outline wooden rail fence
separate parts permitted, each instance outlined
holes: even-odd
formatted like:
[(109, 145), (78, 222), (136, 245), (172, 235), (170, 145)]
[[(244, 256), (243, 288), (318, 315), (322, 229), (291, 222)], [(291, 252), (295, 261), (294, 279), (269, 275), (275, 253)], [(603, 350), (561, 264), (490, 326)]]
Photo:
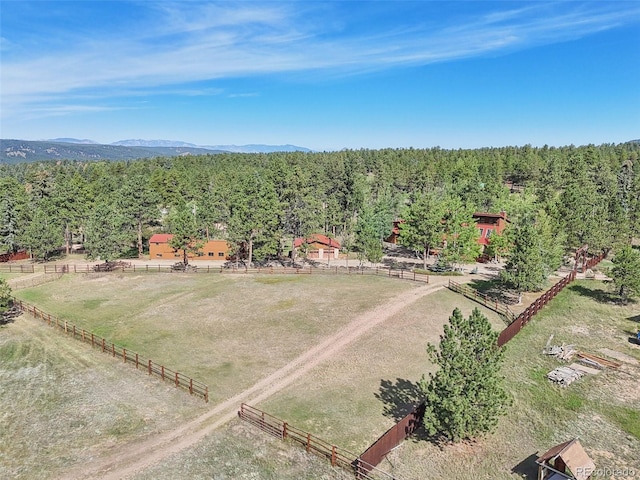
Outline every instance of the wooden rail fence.
[(448, 288), (453, 291), (461, 294), (467, 298), (479, 303), (505, 317), (509, 323), (513, 322), (517, 317), (515, 313), (511, 311), (508, 305), (502, 303), (497, 300), (490, 297), (467, 285), (458, 283), (450, 279), (448, 284)]
[[(369, 275), (382, 276), (429, 283), (429, 275), (406, 270), (379, 267), (371, 268), (347, 267), (327, 267), (323, 268), (311, 267), (289, 268), (284, 267), (230, 268), (211, 266), (199, 266), (194, 264), (197, 268), (187, 273), (196, 273), (245, 274), (302, 274), (325, 275)], [(90, 265), (86, 264), (57, 264), (53, 265), (44, 265), (44, 272), (48, 274), (53, 273), (110, 273), (98, 269), (99, 264)], [(138, 265), (132, 264), (127, 266), (123, 265), (115, 267), (111, 272), (158, 273), (185, 273), (174, 269), (169, 265)]]
[[(577, 273), (577, 263), (571, 272), (539, 297), (521, 313), (518, 316), (515, 320), (500, 333), (498, 340), (498, 345), (501, 346), (505, 344), (518, 334), (521, 329), (552, 299), (566, 287), (567, 285), (575, 280)], [(600, 254), (590, 258), (586, 261), (584, 270), (592, 268), (604, 259), (607, 255), (608, 251), (604, 251)]]
[(208, 386), (181, 373), (172, 370), (123, 347), (117, 345), (91, 332), (87, 331), (47, 313), (34, 306), (13, 297), (13, 304), (22, 311), (28, 313), (37, 319), (41, 319), (49, 325), (63, 331), (74, 338), (88, 344), (115, 358), (119, 359), (126, 364), (134, 365), (136, 369), (144, 370), (150, 375), (154, 375), (187, 391), (191, 394), (202, 398), (208, 403)]
[(0, 265), (0, 272), (9, 273), (34, 273), (34, 264), (21, 264), (17, 265), (8, 264), (4, 265)]
[(522, 312), (518, 316), (515, 320), (500, 333), (498, 340), (498, 345), (501, 346), (505, 344), (515, 336), (545, 305), (559, 293), (570, 283), (576, 278), (576, 271), (574, 270), (558, 282), (533, 302)]
[(295, 427), (263, 411), (243, 403), (238, 412), (239, 418), (267, 433), (283, 440), (288, 439), (304, 447), (307, 452), (316, 454), (329, 460), (332, 466), (339, 467), (352, 471), (358, 480), (401, 480), (367, 463), (356, 455)]
[(424, 402), (412, 409), (412, 411), (386, 432), (363, 453), (356, 459), (355, 468), (357, 478), (368, 478), (363, 474), (367, 474), (383, 460), (390, 451), (399, 445), (408, 437), (414, 433), (423, 423), (423, 418), (426, 406)]

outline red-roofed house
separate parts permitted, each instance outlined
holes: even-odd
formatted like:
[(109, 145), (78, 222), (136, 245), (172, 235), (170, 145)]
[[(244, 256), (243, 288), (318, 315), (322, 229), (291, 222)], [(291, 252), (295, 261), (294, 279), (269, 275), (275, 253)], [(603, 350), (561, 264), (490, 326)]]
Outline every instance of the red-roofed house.
[[(149, 259), (175, 259), (180, 260), (184, 257), (181, 249), (176, 251), (168, 244), (173, 236), (172, 234), (154, 234), (149, 240)], [(196, 260), (200, 259), (215, 260), (225, 260), (228, 258), (229, 246), (225, 240), (208, 240), (196, 254), (189, 253), (187, 258)]]
[(339, 252), (341, 245), (338, 241), (321, 234), (313, 234), (306, 238), (299, 237), (294, 240), (293, 248), (297, 251), (304, 245), (307, 250), (307, 258), (316, 259), (332, 258), (337, 259), (339, 256)]
[(501, 235), (506, 226), (509, 221), (506, 212), (503, 211), (497, 214), (478, 212), (474, 213), (473, 216), (479, 230), (480, 235), (477, 242), (486, 247), (489, 244), (490, 238), (493, 234)]

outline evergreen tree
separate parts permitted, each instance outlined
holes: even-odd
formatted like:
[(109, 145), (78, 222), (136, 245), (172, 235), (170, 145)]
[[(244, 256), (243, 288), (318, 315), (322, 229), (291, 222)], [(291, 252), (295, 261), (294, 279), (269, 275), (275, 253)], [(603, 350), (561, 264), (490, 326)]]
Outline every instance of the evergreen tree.
[(169, 217), (169, 229), (172, 235), (169, 245), (175, 250), (182, 250), (183, 254), (183, 261), (184, 265), (188, 265), (188, 254), (197, 252), (202, 246), (203, 242), (197, 225), (195, 203), (189, 204), (182, 202), (171, 210)]
[(138, 256), (142, 258), (143, 252), (143, 229), (144, 225), (159, 217), (159, 197), (142, 175), (128, 176), (125, 182), (116, 194), (118, 208), (131, 226), (136, 231), (137, 237)]
[(125, 251), (131, 247), (133, 238), (132, 230), (128, 228), (127, 221), (121, 211), (109, 203), (100, 202), (94, 208), (87, 221), (85, 246), (89, 258), (94, 259), (100, 258), (106, 262), (111, 261), (122, 256)]
[(622, 303), (626, 304), (628, 299), (636, 295), (640, 295), (640, 252), (634, 249), (630, 246), (626, 246), (618, 251), (612, 261), (615, 266), (611, 269), (611, 273), (616, 291)]
[(519, 291), (537, 291), (542, 289), (550, 272), (541, 235), (533, 223), (529, 222), (524, 225), (515, 229), (514, 236), (514, 245), (511, 251), (508, 262), (505, 269), (500, 272), (500, 279), (509, 287)]
[(378, 223), (374, 210), (369, 206), (365, 206), (362, 211), (356, 225), (356, 240), (355, 245), (358, 251), (358, 256), (361, 262), (366, 260), (372, 263), (378, 263), (382, 260), (383, 254), (381, 235), (378, 227)]
[(39, 260), (47, 261), (50, 255), (61, 247), (64, 243), (63, 228), (60, 224), (58, 219), (51, 215), (46, 207), (38, 206), (35, 210), (20, 239), (20, 244), (30, 249), (33, 258)]
[(444, 233), (444, 225), (442, 221), (445, 213), (445, 205), (443, 201), (432, 194), (421, 195), (403, 212), (402, 217), (405, 223), (400, 223), (400, 240), (402, 244), (409, 248), (422, 252), (424, 269), (427, 269), (427, 259), (431, 248), (438, 247), (442, 244)]
[(254, 256), (258, 259), (262, 259), (269, 255), (273, 255), (277, 253), (281, 233), (279, 229), (280, 222), (278, 217), (281, 212), (281, 208), (272, 183), (262, 175), (257, 172), (243, 177), (230, 202), (229, 218), (227, 224), (227, 232), (230, 243), (234, 244), (237, 252), (246, 246), (248, 257), (248, 263), (251, 264)]
[(0, 313), (7, 310), (11, 302), (12, 291), (8, 283), (4, 279), (0, 278)]
[(500, 374), (505, 349), (497, 345), (498, 333), (493, 330), (489, 321), (478, 309), (474, 309), (469, 318), (465, 319), (457, 307), (444, 328), (444, 333), (440, 338), (439, 348), (429, 343), (427, 350), (429, 357), (440, 369), (434, 373), (430, 373), (428, 382), (423, 376), (420, 386), (425, 396), (426, 407), (424, 417), (424, 425), (429, 434), (455, 441), (470, 439), (491, 431), (497, 424), (499, 416), (506, 413), (506, 409), (510, 404), (510, 399), (503, 385), (503, 379)]
[(481, 252), (481, 247), (478, 242), (479, 232), (473, 217), (473, 209), (463, 204), (459, 199), (454, 197), (447, 200), (443, 222), (446, 244), (442, 254), (448, 263), (470, 263), (480, 256)]

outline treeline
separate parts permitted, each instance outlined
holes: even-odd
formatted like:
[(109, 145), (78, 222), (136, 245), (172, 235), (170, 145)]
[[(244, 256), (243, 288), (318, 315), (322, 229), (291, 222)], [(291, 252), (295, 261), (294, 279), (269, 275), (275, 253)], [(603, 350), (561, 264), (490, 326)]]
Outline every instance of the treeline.
[[(82, 237), (89, 256), (112, 260), (132, 248), (142, 253), (143, 245), (152, 232), (161, 230), (181, 236), (187, 247), (191, 238), (226, 238), (236, 249), (250, 252), (250, 261), (283, 254), (292, 238), (320, 232), (340, 239), (345, 249), (360, 252), (363, 257), (374, 261), (381, 255), (381, 240), (389, 235), (394, 218), (409, 218), (400, 235), (408, 246), (420, 252), (442, 241), (442, 224), (447, 223), (447, 251), (455, 262), (477, 253), (463, 245), (465, 234), (457, 227), (468, 224), (472, 211), (507, 212), (512, 222), (511, 242), (493, 247), (504, 255), (512, 248), (518, 231), (526, 228), (545, 238), (550, 255), (587, 243), (594, 249), (609, 248), (640, 234), (640, 144), (633, 143), (539, 148), (528, 146), (468, 150), (420, 149), (351, 150), (315, 153), (223, 154), (128, 161), (79, 161), (28, 163), (0, 166), (0, 250), (29, 249), (36, 258), (45, 259), (62, 245), (69, 249), (73, 238)], [(419, 224), (427, 216), (431, 223)]]

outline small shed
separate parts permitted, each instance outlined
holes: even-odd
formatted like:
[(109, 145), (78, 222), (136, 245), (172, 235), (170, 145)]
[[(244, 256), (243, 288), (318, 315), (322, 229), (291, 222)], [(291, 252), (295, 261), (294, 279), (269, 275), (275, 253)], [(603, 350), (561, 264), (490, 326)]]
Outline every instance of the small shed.
[(538, 465), (538, 480), (563, 480), (567, 479), (576, 480), (588, 480), (595, 469), (595, 464), (587, 454), (577, 438), (555, 446), (539, 457), (536, 461)]

